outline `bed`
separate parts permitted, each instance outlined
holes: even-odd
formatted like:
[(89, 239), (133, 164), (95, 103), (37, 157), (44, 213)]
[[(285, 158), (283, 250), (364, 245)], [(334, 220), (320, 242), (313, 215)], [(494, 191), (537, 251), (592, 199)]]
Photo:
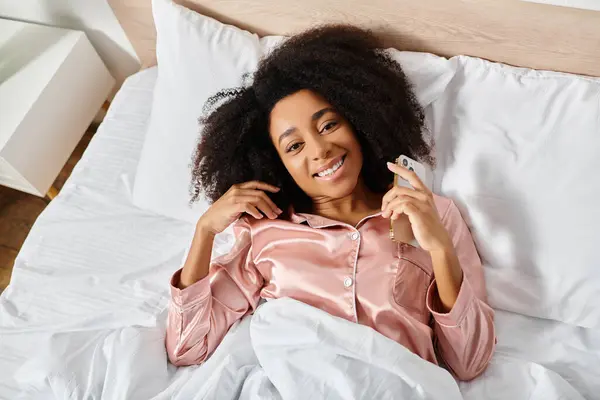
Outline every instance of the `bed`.
[[(11, 285), (0, 296), (0, 398), (118, 399), (222, 398), (201, 395), (205, 387), (189, 384), (209, 379), (211, 369), (240, 349), (244, 324), (237, 325), (210, 361), (200, 368), (175, 368), (167, 362), (163, 344), (169, 277), (181, 263), (194, 226), (187, 217), (168, 216), (134, 205), (135, 178), (151, 118), (158, 70), (151, 67), (129, 77), (115, 97), (104, 121), (60, 194), (39, 217), (16, 259)], [(458, 384), (465, 399), (562, 399), (597, 398), (600, 391), (600, 328), (593, 310), (577, 318), (567, 309), (552, 315), (540, 310), (515, 287), (513, 295), (522, 302), (496, 310), (498, 344), (496, 354), (488, 370), (477, 380)], [(436, 177), (437, 189), (457, 196), (467, 213), (477, 244), (491, 258), (498, 252), (511, 252), (500, 245), (494, 249), (486, 249), (484, 225), (478, 222), (477, 208), (482, 200), (456, 181), (466, 167), (441, 154), (445, 175)], [(518, 69), (507, 71), (504, 66), (490, 63), (487, 67), (514, 78), (523, 86), (530, 79), (566, 82), (564, 87), (543, 86), (550, 99), (557, 97), (554, 91), (570, 88), (581, 95), (580, 101), (600, 102), (599, 85), (596, 79)], [(468, 68), (478, 68), (479, 59), (460, 57), (449, 60), (453, 72), (443, 91), (457, 94), (466, 83), (461, 75), (475, 76)], [(450, 96), (431, 105), (427, 115), (433, 125), (441, 113), (452, 110), (463, 119), (449, 122), (459, 131), (468, 132), (469, 113), (461, 114), (447, 105), (458, 100)], [(600, 75), (596, 65), (564, 60), (562, 70)], [(590, 116), (591, 137), (599, 135), (600, 111)], [(135, 6), (136, 2), (112, 2), (123, 22), (122, 9)], [(148, 5), (144, 3), (136, 18), (147, 23)], [(584, 17), (581, 13), (582, 27), (597, 20), (598, 16)], [(493, 274), (498, 270), (491, 268), (489, 274), (499, 286), (506, 283)], [(455, 152), (469, 152), (475, 148), (455, 145)], [(218, 251), (225, 251), (230, 238), (226, 234)], [(581, 302), (574, 302), (573, 307), (581, 307)], [(518, 308), (525, 303), (526, 312)], [(224, 8), (234, 2), (223, 2)], [(562, 107), (568, 111), (566, 99)]]
[[(12, 283), (2, 295), (2, 335), (0, 355), (2, 366), (0, 397), (4, 399), (16, 399), (24, 390), (14, 379), (13, 375), (24, 362), (36, 356), (43, 345), (48, 343), (57, 332), (78, 331), (84, 326), (93, 329), (108, 326), (118, 327), (128, 320), (136, 324), (151, 324), (160, 298), (152, 299), (145, 284), (132, 282), (138, 277), (154, 275), (164, 263), (178, 262), (185, 245), (181, 243), (189, 232), (189, 227), (136, 209), (130, 202), (130, 181), (136, 168), (151, 104), (156, 68), (131, 76), (116, 96), (108, 113), (92, 142), (58, 197), (47, 208), (38, 220), (16, 259)], [(130, 319), (138, 309), (147, 316), (136, 321)], [(161, 282), (169, 276), (159, 272), (160, 278), (150, 278), (149, 281)], [(164, 247), (170, 235), (173, 240), (171, 248)], [(165, 235), (156, 235), (161, 230)]]

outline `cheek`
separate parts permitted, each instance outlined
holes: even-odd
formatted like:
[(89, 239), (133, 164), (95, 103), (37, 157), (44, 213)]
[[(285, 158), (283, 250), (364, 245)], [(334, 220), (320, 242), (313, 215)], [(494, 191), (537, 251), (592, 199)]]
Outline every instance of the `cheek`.
[(346, 146), (346, 148), (350, 149), (354, 155), (353, 159), (355, 163), (360, 164), (361, 167), (362, 165), (363, 157), (362, 150), (361, 146), (354, 134), (352, 133), (350, 137), (348, 139)]
[(282, 161), (285, 167), (296, 183), (300, 185), (304, 181), (306, 181), (307, 177), (307, 166), (302, 157), (290, 157)]

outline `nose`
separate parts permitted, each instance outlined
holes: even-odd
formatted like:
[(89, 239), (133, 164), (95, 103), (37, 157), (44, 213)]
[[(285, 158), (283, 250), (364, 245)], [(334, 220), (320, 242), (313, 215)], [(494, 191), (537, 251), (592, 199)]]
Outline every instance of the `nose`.
[(310, 144), (312, 156), (313, 160), (316, 161), (329, 158), (331, 154), (331, 144), (325, 139), (320, 135), (318, 135), (312, 139)]

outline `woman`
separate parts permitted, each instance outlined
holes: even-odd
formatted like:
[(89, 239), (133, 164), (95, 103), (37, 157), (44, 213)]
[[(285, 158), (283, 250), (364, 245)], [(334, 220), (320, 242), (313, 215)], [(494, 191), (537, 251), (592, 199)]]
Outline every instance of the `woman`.
[[(494, 351), (495, 339), (492, 310), (487, 304), (481, 263), (467, 227), (453, 201), (431, 193), (414, 173), (389, 162), (401, 154), (432, 164), (431, 148), (423, 136), (423, 114), (399, 65), (377, 48), (380, 44), (371, 33), (350, 26), (326, 26), (294, 36), (261, 61), (250, 85), (217, 93), (207, 104), (211, 112), (203, 121), (205, 127), (193, 164), (193, 200), (202, 192), (214, 202), (197, 223), (191, 249), (182, 269), (172, 276), (172, 296), (166, 342), (169, 359), (176, 365), (199, 364), (209, 357), (234, 322), (255, 310), (260, 299), (291, 297), (345, 319), (372, 327), (432, 363), (438, 363), (434, 348), (457, 379), (468, 380), (483, 372)], [(229, 254), (210, 262), (214, 236), (232, 223), (238, 240)], [(413, 233), (400, 244), (389, 239), (390, 220)], [(391, 186), (394, 172), (408, 180), (415, 190)]]

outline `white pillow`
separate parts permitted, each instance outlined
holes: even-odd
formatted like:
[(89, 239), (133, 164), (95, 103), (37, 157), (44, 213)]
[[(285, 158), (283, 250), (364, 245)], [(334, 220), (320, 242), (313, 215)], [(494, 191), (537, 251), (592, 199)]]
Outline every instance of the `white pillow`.
[(241, 86), (243, 74), (255, 69), (262, 52), (258, 36), (196, 13), (169, 0), (153, 0), (153, 12), (157, 33), (156, 47), (158, 66), (158, 74), (150, 120), (135, 179), (133, 193), (133, 203), (138, 207), (181, 220), (195, 222), (208, 205), (205, 200), (189, 207), (189, 188), (191, 177), (191, 159), (197, 144), (201, 128), (198, 122), (205, 102), (209, 97), (223, 88)]
[(536, 317), (552, 319), (590, 328), (600, 328), (600, 233), (600, 108), (600, 80), (564, 74), (516, 68), (468, 57), (456, 57), (450, 60), (456, 65), (456, 75), (433, 106), (437, 158), (436, 185), (440, 192), (455, 199), (468, 222), (485, 265), (486, 280), (490, 302), (493, 307)]
[[(151, 117), (134, 184), (133, 203), (139, 207), (164, 215), (193, 223), (208, 206), (207, 200), (189, 207), (189, 187), (191, 179), (191, 160), (201, 129), (198, 123), (206, 99), (221, 89), (242, 85), (242, 74), (254, 71), (261, 56), (283, 41), (285, 37), (275, 36), (262, 38), (192, 11), (169, 0), (153, 0), (153, 12), (157, 33), (157, 46), (158, 74)], [(423, 105), (427, 106), (443, 91), (453, 74), (452, 68), (448, 60), (429, 54), (402, 52), (391, 49), (391, 55), (405, 67), (408, 76), (415, 86), (416, 94)]]

